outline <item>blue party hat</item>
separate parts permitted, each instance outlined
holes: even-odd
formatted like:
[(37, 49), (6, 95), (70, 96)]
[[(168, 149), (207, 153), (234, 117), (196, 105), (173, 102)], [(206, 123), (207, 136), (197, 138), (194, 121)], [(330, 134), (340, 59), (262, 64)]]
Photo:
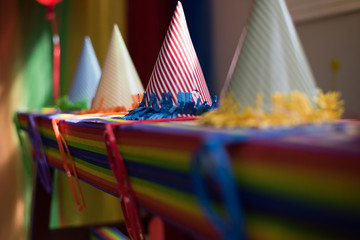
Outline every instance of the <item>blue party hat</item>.
[(87, 106), (90, 107), (93, 98), (96, 92), (97, 87), (101, 76), (101, 69), (91, 42), (90, 38), (86, 35), (84, 42), (82, 50), (76, 71), (74, 77), (71, 89), (69, 95), (69, 99), (73, 102), (83, 100), (85, 97), (87, 101)]

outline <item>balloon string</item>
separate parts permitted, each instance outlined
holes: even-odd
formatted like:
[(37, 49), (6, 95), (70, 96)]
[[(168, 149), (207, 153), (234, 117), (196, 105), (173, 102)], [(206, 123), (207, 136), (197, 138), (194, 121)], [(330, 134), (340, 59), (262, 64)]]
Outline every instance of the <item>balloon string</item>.
[(60, 44), (60, 40), (58, 30), (54, 5), (51, 5), (47, 7), (46, 16), (46, 20), (47, 18), (50, 22), (52, 32), (53, 50), (53, 100), (55, 104), (56, 102), (59, 97), (60, 93), (60, 55), (61, 51)]

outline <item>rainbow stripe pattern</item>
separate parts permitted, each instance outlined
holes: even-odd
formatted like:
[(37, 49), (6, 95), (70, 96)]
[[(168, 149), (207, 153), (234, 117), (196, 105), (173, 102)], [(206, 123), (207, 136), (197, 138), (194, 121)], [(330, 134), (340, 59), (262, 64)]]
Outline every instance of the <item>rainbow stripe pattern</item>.
[[(118, 150), (124, 159), (137, 202), (142, 207), (184, 230), (207, 239), (222, 239), (217, 224), (212, 221), (204, 211), (194, 186), (193, 169), (194, 155), (208, 139), (220, 139), (230, 156), (231, 170), (235, 180), (235, 193), (239, 198), (239, 207), (243, 210), (244, 226), (244, 235), (251, 239), (357, 239), (360, 235), (360, 124), (356, 122), (340, 122), (319, 126), (305, 126), (289, 129), (264, 130), (250, 129), (216, 129), (197, 125), (196, 121), (173, 121), (153, 123), (142, 122), (130, 124), (120, 117), (104, 117), (100, 118), (70, 119), (59, 122), (59, 128), (68, 145), (81, 179), (113, 195), (117, 195), (116, 182), (112, 174), (107, 158), (104, 140), (104, 124), (117, 122), (128, 124), (118, 126), (115, 131)], [(43, 115), (35, 118), (40, 135), (41, 134), (48, 162), (51, 166), (62, 169), (62, 162), (50, 121), (55, 115)], [(223, 192), (217, 183), (204, 174), (209, 199), (216, 212), (221, 216), (227, 215), (221, 196)], [(27, 129), (27, 114), (17, 114), (22, 129)]]
[(117, 228), (113, 227), (96, 227), (92, 228), (89, 228), (90, 235), (90, 239), (93, 240), (129, 240), (129, 238), (119, 231)]

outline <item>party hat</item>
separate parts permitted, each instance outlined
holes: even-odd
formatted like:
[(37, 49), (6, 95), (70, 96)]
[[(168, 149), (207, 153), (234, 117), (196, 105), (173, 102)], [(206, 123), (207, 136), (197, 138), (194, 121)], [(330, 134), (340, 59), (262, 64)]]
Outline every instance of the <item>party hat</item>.
[(132, 105), (133, 101), (132, 95), (145, 92), (139, 77), (117, 25), (114, 25), (114, 27), (108, 49), (105, 59), (99, 84), (92, 104), (92, 108), (96, 108), (100, 107), (107, 108), (118, 106), (128, 106)]
[(275, 92), (281, 92), (287, 94), (292, 90), (296, 90), (304, 93), (311, 99), (316, 93), (316, 85), (311, 71), (284, 0), (255, 0), (249, 22), (242, 35), (244, 39), (241, 38), (227, 77), (227, 83), (224, 88), (223, 93), (231, 93), (236, 101), (242, 106), (254, 105), (257, 93), (262, 94), (264, 99), (264, 110), (270, 110), (271, 106), (271, 94)]
[(79, 101), (83, 100), (85, 97), (89, 108), (92, 98), (94, 97), (101, 74), (101, 70), (94, 50), (90, 39), (87, 35), (84, 40), (82, 51), (80, 57), (74, 77), (71, 88), (69, 94), (69, 98), (72, 102)]
[(146, 104), (148, 104), (152, 93), (156, 94), (158, 100), (160, 100), (162, 93), (170, 93), (175, 106), (178, 102), (178, 92), (188, 92), (192, 93), (192, 97), (195, 101), (200, 98), (202, 104), (205, 100), (211, 106), (212, 102), (204, 77), (201, 67), (191, 40), (186, 21), (183, 9), (182, 4), (178, 2), (158, 57), (146, 90), (147, 95)]

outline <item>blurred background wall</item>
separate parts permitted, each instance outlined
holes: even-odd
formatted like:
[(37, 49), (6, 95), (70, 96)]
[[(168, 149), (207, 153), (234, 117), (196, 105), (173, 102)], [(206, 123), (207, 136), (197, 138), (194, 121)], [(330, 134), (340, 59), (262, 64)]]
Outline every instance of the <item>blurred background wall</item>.
[(346, 115), (350, 117), (355, 116), (359, 117), (360, 111), (360, 97), (356, 90), (360, 88), (360, 30), (358, 26), (360, 22), (360, 11), (355, 11), (327, 17), (322, 19), (315, 19), (311, 21), (296, 24), (298, 33), (302, 42), (310, 64), (319, 87), (326, 91), (331, 90), (331, 73), (329, 65), (330, 60), (334, 58), (340, 62), (340, 68), (337, 81), (337, 88), (342, 94), (345, 104)]
[[(15, 136), (12, 118), (13, 112), (20, 107), (38, 108), (51, 105), (51, 33), (49, 23), (45, 21), (45, 7), (32, 0), (16, 0), (12, 1), (1, 1), (0, 14), (0, 197), (0, 239), (26, 239), (26, 223), (29, 218), (29, 207), (25, 200), (31, 193), (31, 175), (25, 172), (21, 163), (19, 144)], [(176, 0), (94, 0), (90, 1), (76, 0), (64, 0), (56, 7), (58, 15), (62, 48), (61, 77), (62, 94), (66, 94), (69, 89), (81, 49), (84, 36), (89, 34), (100, 64), (103, 63), (113, 24), (117, 23), (129, 49), (140, 76), (145, 86), (149, 78), (176, 4)], [(322, 13), (302, 17), (298, 2), (321, 2), (325, 5), (327, 0), (315, 1), (307, 1), (289, 0), (290, 11), (294, 17), (297, 30), (316, 80), (320, 88), (326, 91), (330, 90), (331, 80), (330, 60), (335, 58), (340, 62), (341, 66), (338, 76), (337, 89), (341, 91), (346, 102), (345, 108), (347, 116), (360, 116), (359, 96), (357, 92), (360, 86), (360, 31), (358, 26), (360, 22), (360, 11), (356, 4), (341, 11), (322, 11), (324, 7), (317, 9)], [(182, 0), (191, 36), (208, 84), (211, 94), (219, 94), (223, 84), (242, 30), (250, 13), (252, 0)], [(75, 216), (75, 212), (71, 210), (71, 214), (61, 216), (71, 222), (68, 215)], [(340, 0), (344, 3), (355, 3), (359, 0)], [(69, 208), (73, 202), (66, 202), (62, 207)], [(81, 217), (72, 223), (82, 223)], [(88, 214), (93, 217), (98, 218), (98, 214)], [(116, 220), (119, 216), (112, 216), (111, 220)]]

